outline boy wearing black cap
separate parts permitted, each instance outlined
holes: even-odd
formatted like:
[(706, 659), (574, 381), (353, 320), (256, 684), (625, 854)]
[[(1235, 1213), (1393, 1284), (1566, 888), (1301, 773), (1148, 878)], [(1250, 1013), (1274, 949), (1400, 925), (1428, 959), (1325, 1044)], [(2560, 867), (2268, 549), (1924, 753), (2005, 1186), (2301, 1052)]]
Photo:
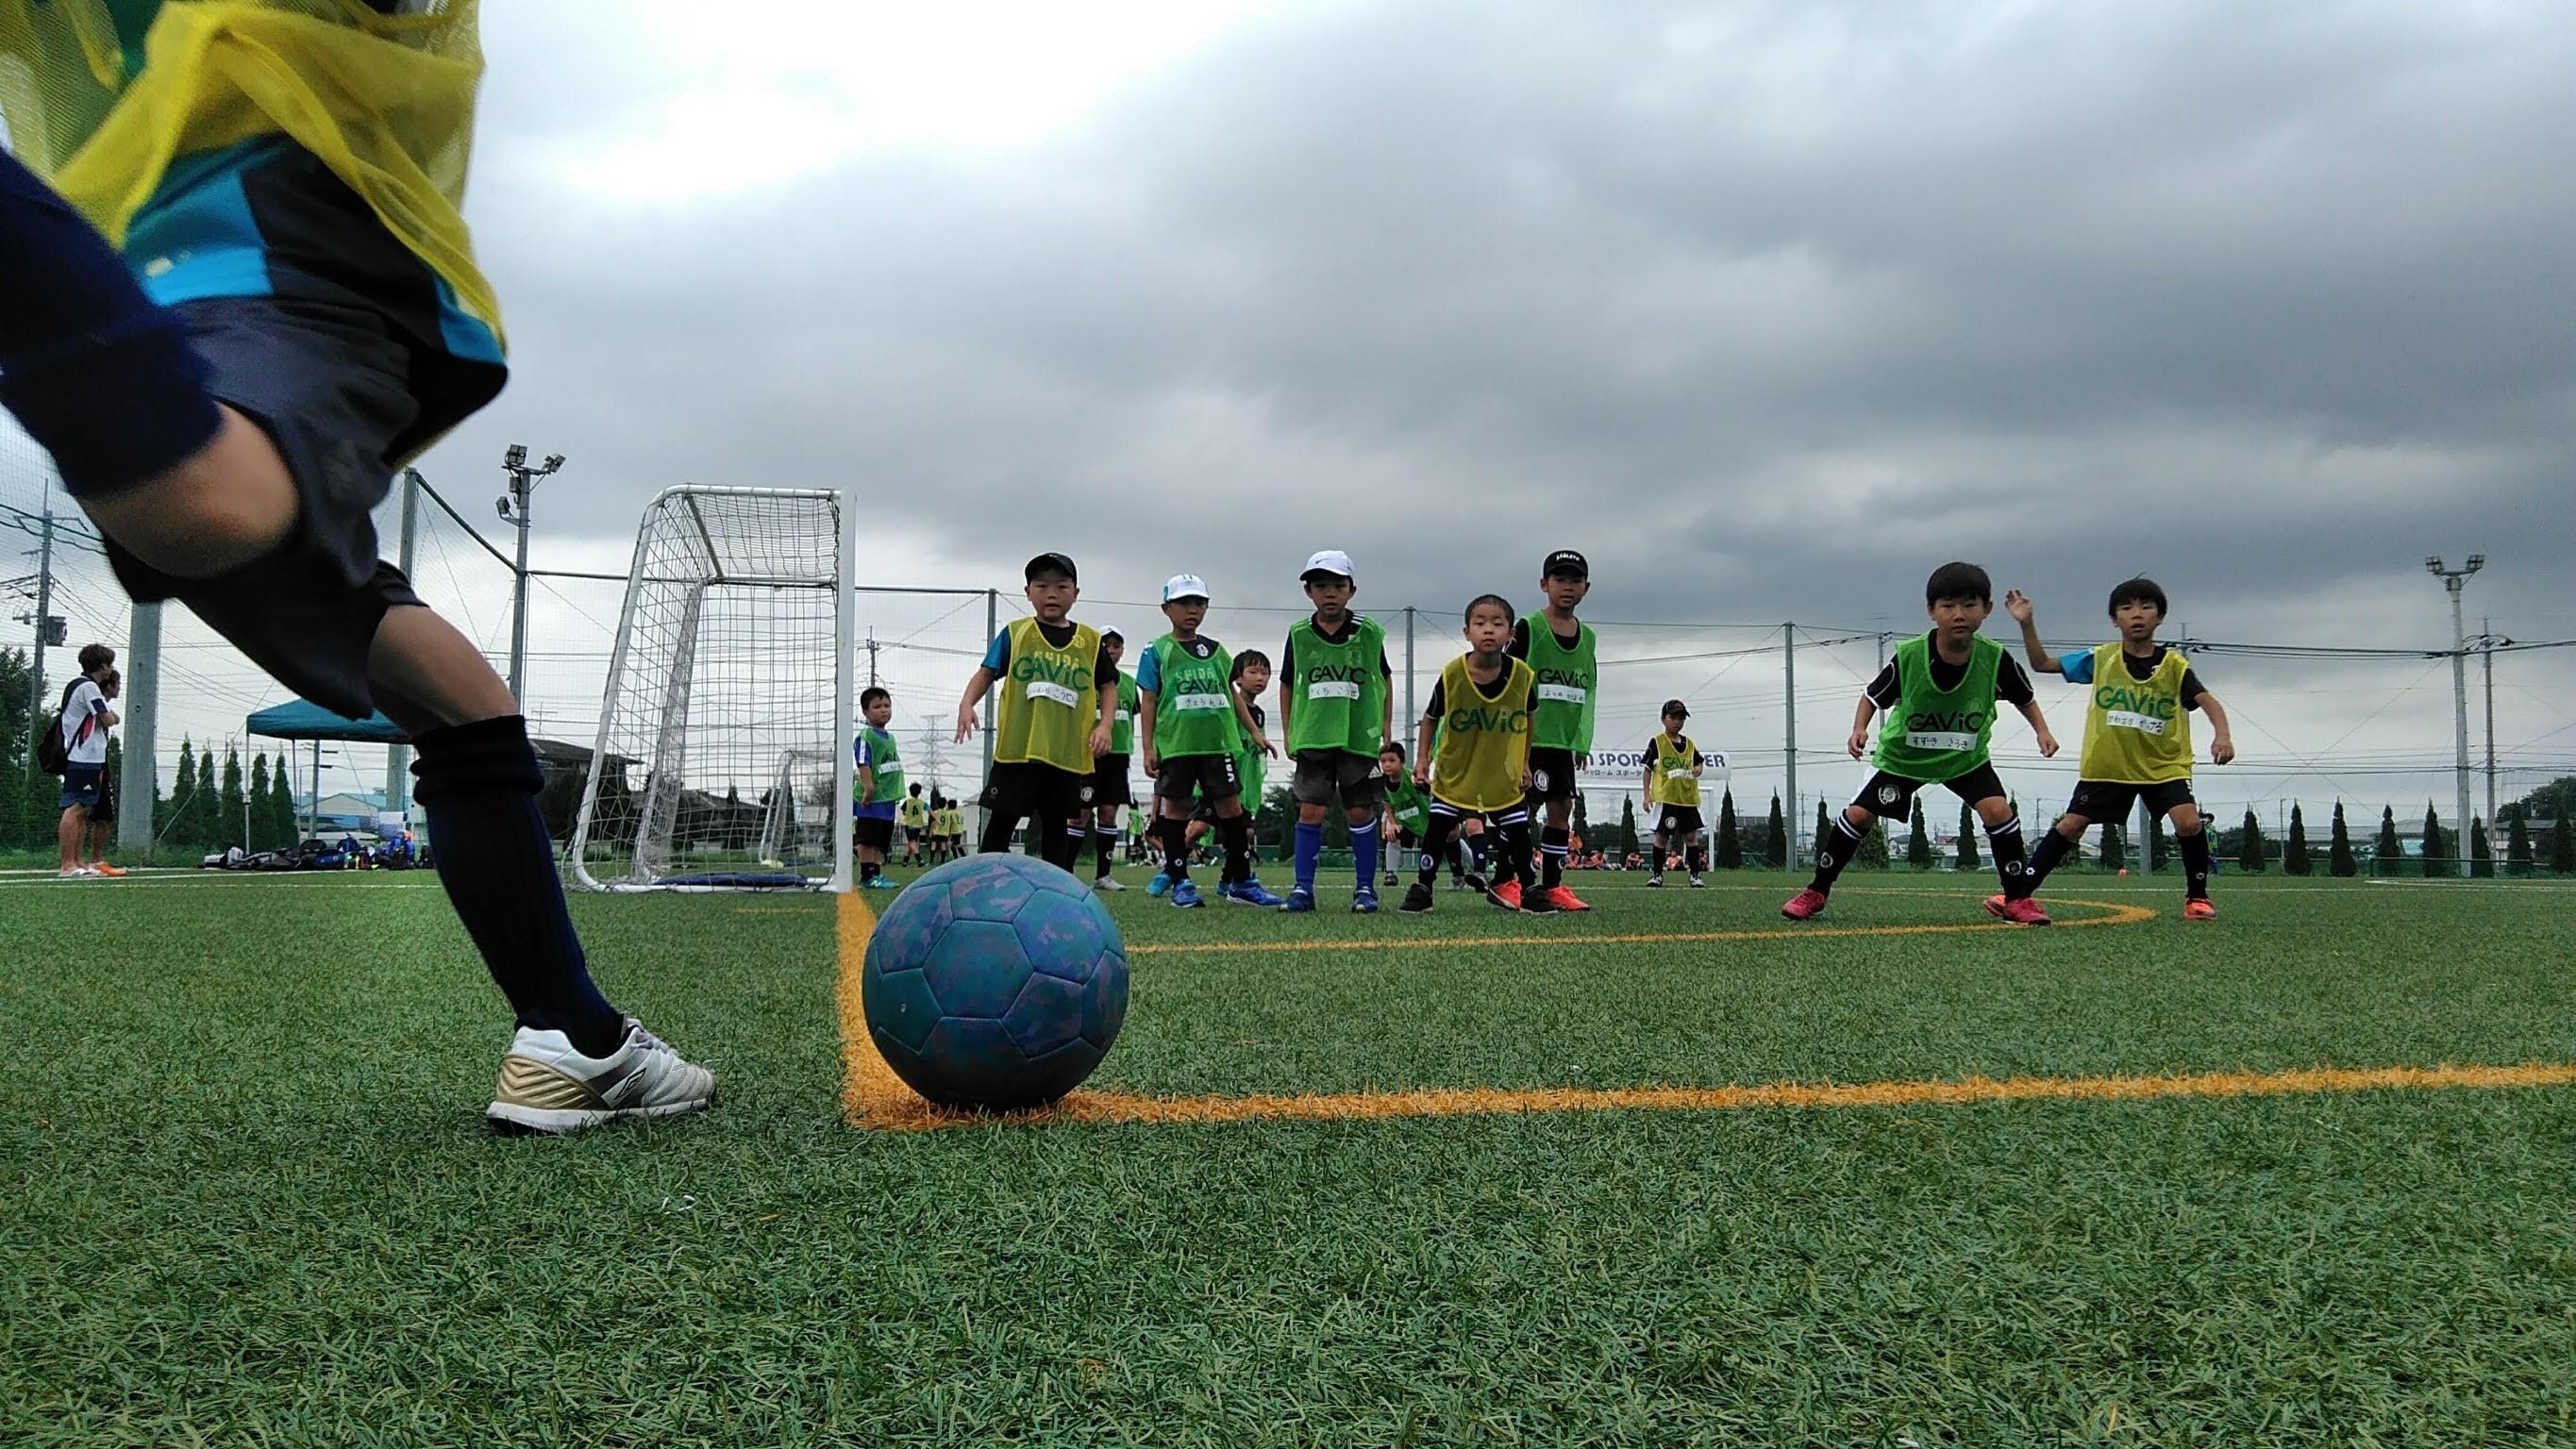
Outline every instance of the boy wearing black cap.
[(1543, 560), (1541, 584), (1546, 607), (1517, 621), (1508, 653), (1530, 664), (1537, 680), (1528, 759), (1533, 783), (1529, 803), (1533, 813), (1543, 801), (1546, 813), (1539, 834), (1538, 888), (1558, 911), (1590, 910), (1563, 882), (1579, 771), (1588, 766), (1594, 731), (1598, 677), (1597, 641), (1592, 629), (1578, 620), (1574, 612), (1589, 592), (1588, 563), (1581, 552), (1560, 548)]
[(1350, 910), (1359, 915), (1379, 910), (1376, 883), (1380, 839), (1373, 825), (1384, 797), (1378, 753), (1391, 731), (1392, 695), (1383, 626), (1348, 609), (1356, 588), (1350, 558), (1338, 549), (1312, 554), (1300, 576), (1315, 613), (1291, 627), (1278, 666), (1282, 728), (1294, 761), (1293, 796), (1299, 810), (1295, 833), (1295, 884), (1282, 910), (1298, 914), (1316, 910), (1314, 883), (1328, 809), (1338, 796), (1349, 828), (1358, 881)]
[(986, 815), (979, 849), (986, 854), (1007, 852), (1024, 819), (1038, 819), (1041, 857), (1069, 873), (1078, 862), (1078, 847), (1061, 823), (1088, 812), (1098, 758), (1111, 749), (1119, 690), (1117, 666), (1092, 627), (1075, 623), (1067, 616), (1080, 591), (1075, 566), (1065, 554), (1050, 552), (1031, 559), (1024, 568), (1025, 592), (1035, 617), (1011, 621), (995, 639), (969, 682), (957, 710), (953, 743), (964, 744), (978, 728), (977, 707), (997, 681), (1001, 682), (991, 773), (980, 801)]
[(1661, 712), (1663, 728), (1645, 748), (1644, 781), (1647, 800), (1657, 808), (1652, 862), (1647, 887), (1661, 887), (1665, 864), (1676, 836), (1680, 839), (1692, 888), (1703, 888), (1704, 855), (1700, 840), (1704, 825), (1699, 784), (1705, 764), (1694, 742), (1682, 730), (1690, 712), (1684, 702), (1674, 698), (1664, 703)]

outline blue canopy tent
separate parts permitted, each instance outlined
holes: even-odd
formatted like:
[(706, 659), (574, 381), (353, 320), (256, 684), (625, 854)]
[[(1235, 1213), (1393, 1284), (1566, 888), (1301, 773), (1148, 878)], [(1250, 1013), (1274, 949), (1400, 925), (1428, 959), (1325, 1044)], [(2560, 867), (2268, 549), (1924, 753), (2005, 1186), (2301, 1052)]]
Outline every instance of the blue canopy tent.
[(298, 699), (255, 712), (247, 717), (245, 727), (247, 734), (300, 742), (316, 742), (302, 829), (309, 831), (319, 812), (320, 741), (338, 741), (394, 745), (409, 743), (409, 736), (379, 710), (363, 719), (351, 719), (310, 701)]

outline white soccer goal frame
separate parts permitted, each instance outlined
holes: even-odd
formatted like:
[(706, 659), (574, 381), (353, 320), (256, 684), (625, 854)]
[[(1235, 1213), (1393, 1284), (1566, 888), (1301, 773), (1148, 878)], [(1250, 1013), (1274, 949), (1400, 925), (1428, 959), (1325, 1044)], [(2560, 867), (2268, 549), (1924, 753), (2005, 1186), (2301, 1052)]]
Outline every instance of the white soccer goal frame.
[[(581, 888), (606, 892), (710, 892), (771, 889), (852, 890), (855, 873), (851, 801), (856, 772), (849, 737), (855, 726), (855, 511), (841, 490), (802, 490), (682, 485), (663, 490), (644, 509), (602, 697), (602, 705), (569, 854), (572, 878)], [(641, 846), (659, 811), (677, 811), (687, 791), (685, 722), (695, 668), (698, 611), (707, 588), (721, 586), (832, 589), (832, 735), (826, 741), (833, 757), (832, 870), (827, 879), (768, 885), (670, 883), (647, 876)], [(716, 574), (704, 579), (654, 579), (646, 577), (657, 514), (683, 510), (711, 556), (722, 557), (695, 499), (824, 500), (830, 505), (835, 543), (834, 579), (827, 585), (811, 579)], [(634, 707), (620, 698), (628, 670), (638, 604), (649, 587), (672, 584), (692, 587), (678, 635), (680, 660), (666, 686), (651, 759), (645, 760), (646, 784), (635, 829), (639, 846), (626, 877), (596, 875), (588, 856), (602, 780), (624, 712)]]

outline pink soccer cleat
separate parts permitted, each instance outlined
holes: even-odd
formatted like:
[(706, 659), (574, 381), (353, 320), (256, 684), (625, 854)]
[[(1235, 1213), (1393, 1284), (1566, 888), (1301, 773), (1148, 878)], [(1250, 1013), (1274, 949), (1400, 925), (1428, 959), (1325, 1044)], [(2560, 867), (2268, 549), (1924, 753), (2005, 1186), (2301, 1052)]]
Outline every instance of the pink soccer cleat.
[(2033, 926), (2044, 926), (2053, 923), (2045, 911), (2033, 898), (2009, 899), (2000, 894), (1986, 899), (1983, 906), (1987, 912), (2001, 920), (2015, 924)]
[(1828, 898), (1826, 894), (1810, 887), (1800, 891), (1781, 907), (1781, 914), (1788, 919), (1799, 921), (1809, 920), (1818, 915), (1826, 908)]

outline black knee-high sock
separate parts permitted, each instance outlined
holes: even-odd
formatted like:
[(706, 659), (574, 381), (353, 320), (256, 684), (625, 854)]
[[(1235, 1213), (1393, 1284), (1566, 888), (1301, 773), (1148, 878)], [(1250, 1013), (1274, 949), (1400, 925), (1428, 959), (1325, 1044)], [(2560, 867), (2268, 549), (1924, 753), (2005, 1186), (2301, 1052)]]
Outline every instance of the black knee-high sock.
[(1856, 854), (1863, 840), (1864, 829), (1853, 825), (1846, 815), (1838, 814), (1833, 818), (1833, 830), (1827, 840), (1818, 843), (1816, 870), (1809, 888), (1822, 893), (1829, 893), (1839, 876)]
[(1166, 817), (1157, 822), (1157, 831), (1163, 847), (1165, 874), (1175, 881), (1186, 879), (1188, 871), (1187, 819)]
[(1251, 820), (1246, 814), (1229, 817), (1220, 816), (1217, 825), (1224, 861), (1222, 880), (1227, 883), (1238, 884), (1250, 880), (1253, 874), (1251, 858)]
[(1435, 882), (1443, 860), (1449, 861), (1454, 874), (1463, 872), (1463, 867), (1456, 857), (1464, 851), (1464, 843), (1451, 839), (1461, 817), (1435, 812), (1431, 813), (1422, 841), (1417, 880), (1427, 887)]
[(1660, 877), (1664, 872), (1669, 853), (1669, 836), (1659, 831), (1653, 838), (1651, 847), (1652, 851), (1648, 867), (1651, 876)]
[(1570, 829), (1550, 826), (1543, 829), (1540, 836), (1541, 863), (1540, 884), (1543, 889), (1554, 889), (1562, 884), (1570, 847)]
[(1033, 831), (1037, 836), (1041, 856), (1046, 862), (1070, 873), (1078, 867), (1081, 845), (1087, 832), (1077, 829), (1068, 829), (1046, 822), (1033, 822)]
[(2029, 874), (2021, 820), (2016, 816), (2002, 824), (1986, 828), (1989, 850), (1995, 864), (2004, 894), (2009, 898), (2025, 897), (2034, 889)]
[(1119, 840), (1119, 833), (1114, 828), (1094, 827), (1093, 838), (1097, 857), (1095, 872), (1095, 879), (1105, 878), (1110, 874)]
[(603, 1056), (615, 1051), (625, 1035), (621, 1014), (604, 999), (587, 973), (585, 955), (566, 911), (550, 835), (536, 800), (544, 780), (520, 715), (429, 731), (416, 738), (415, 791), (436, 844), (435, 870), (460, 920), (525, 1027), (563, 1032), (583, 1055)]
[(1688, 874), (1695, 877), (1704, 874), (1706, 862), (1706, 851), (1699, 837), (1693, 836), (1685, 849), (1685, 863)]
[(2206, 826), (2202, 830), (2187, 834), (2177, 834), (2176, 840), (2186, 871), (2186, 891), (2188, 899), (2206, 899), (2208, 895), (2208, 882), (2211, 866), (2211, 850)]
[(1530, 820), (1525, 812), (1511, 812), (1494, 819), (1490, 827), (1496, 842), (1492, 856), (1498, 877), (1506, 873), (1526, 891), (1536, 887), (1537, 879), (1530, 847)]
[(2035, 892), (2048, 875), (2073, 853), (2079, 840), (2069, 838), (2060, 830), (2053, 828), (2046, 832), (2028, 864), (2025, 876), (2025, 895)]

